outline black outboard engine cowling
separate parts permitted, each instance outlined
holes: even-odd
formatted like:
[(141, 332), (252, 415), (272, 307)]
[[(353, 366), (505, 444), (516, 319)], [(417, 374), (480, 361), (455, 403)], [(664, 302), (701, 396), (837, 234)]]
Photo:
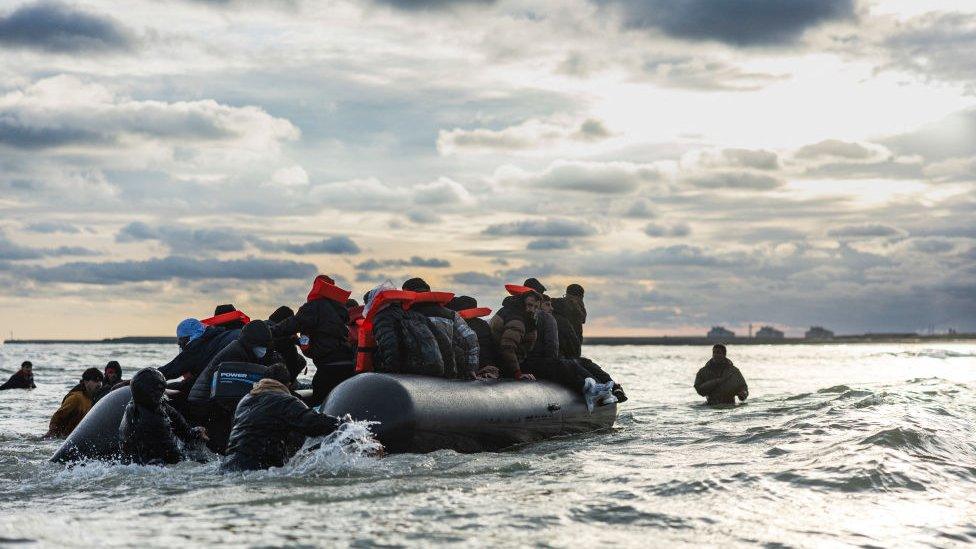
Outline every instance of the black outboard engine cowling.
[(210, 399), (217, 402), (228, 401), (233, 401), (234, 404), (250, 392), (254, 385), (266, 376), (267, 367), (258, 364), (239, 362), (224, 362), (219, 365), (214, 374), (211, 385)]

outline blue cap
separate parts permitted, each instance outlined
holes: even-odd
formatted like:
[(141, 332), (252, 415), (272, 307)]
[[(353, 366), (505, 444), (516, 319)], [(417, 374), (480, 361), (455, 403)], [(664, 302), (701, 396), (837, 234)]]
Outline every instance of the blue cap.
[(207, 327), (198, 320), (191, 317), (180, 322), (177, 327), (177, 338), (187, 338), (192, 341), (202, 336)]

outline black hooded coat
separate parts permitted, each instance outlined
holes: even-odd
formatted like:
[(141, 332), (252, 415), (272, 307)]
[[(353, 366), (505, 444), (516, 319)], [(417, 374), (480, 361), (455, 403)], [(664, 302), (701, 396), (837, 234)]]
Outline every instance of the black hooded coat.
[(165, 400), (166, 380), (160, 372), (153, 368), (146, 368), (136, 373), (130, 384), (132, 398), (126, 408), (119, 427), (120, 449), (124, 460), (140, 464), (170, 464), (179, 462), (184, 458), (178, 439), (188, 443), (195, 438), (194, 433), (182, 415)]

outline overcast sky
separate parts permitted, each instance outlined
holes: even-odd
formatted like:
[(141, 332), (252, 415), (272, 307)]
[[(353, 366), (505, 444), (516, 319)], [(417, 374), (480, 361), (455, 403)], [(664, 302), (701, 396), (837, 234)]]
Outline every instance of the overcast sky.
[(813, 324), (843, 332), (976, 329), (976, 4), (970, 1), (708, 0), (266, 0), (134, 1), (0, 2), (0, 337), (110, 337), (137, 334), (171, 334), (182, 317), (207, 317), (216, 303), (233, 302), (257, 319), (281, 304), (300, 305), (315, 273), (331, 273), (357, 296), (383, 280), (422, 276), (436, 288), (475, 295), (483, 305), (498, 307), (505, 284), (536, 275), (558, 297), (574, 281), (587, 287), (588, 335), (697, 334), (719, 324), (744, 333), (748, 324), (776, 326), (796, 336)]

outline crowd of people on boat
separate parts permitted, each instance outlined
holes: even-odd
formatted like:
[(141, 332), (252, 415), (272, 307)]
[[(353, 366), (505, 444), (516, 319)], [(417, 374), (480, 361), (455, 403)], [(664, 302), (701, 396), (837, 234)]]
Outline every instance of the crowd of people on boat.
[[(570, 283), (562, 297), (550, 298), (546, 287), (535, 278), (504, 286), (507, 294), (496, 314), (472, 297), (434, 290), (422, 278), (411, 278), (397, 288), (387, 281), (366, 293), (361, 304), (327, 275), (318, 275), (298, 311), (282, 305), (265, 320), (253, 320), (230, 304), (218, 306), (210, 319), (187, 318), (176, 325), (178, 355), (160, 368), (145, 368), (123, 381), (120, 363), (111, 360), (103, 370), (87, 368), (52, 417), (46, 437), (67, 437), (97, 401), (115, 389), (129, 384), (132, 393), (119, 428), (121, 458), (136, 463), (173, 463), (186, 458), (188, 448), (206, 444), (212, 451), (226, 455), (222, 468), (229, 470), (257, 469), (283, 465), (301, 446), (306, 436), (320, 436), (334, 431), (341, 421), (315, 410), (341, 382), (365, 371), (410, 374), (465, 380), (549, 380), (579, 393), (589, 409), (628, 400), (622, 386), (597, 364), (582, 356), (583, 326), (587, 320), (583, 286)], [(710, 362), (696, 376), (695, 389), (712, 405), (747, 398), (748, 390), (740, 372), (725, 356), (725, 348), (717, 344)], [(1, 388), (34, 388), (32, 364), (27, 361)], [(299, 396), (299, 377), (310, 359), (315, 367), (310, 394)]]

